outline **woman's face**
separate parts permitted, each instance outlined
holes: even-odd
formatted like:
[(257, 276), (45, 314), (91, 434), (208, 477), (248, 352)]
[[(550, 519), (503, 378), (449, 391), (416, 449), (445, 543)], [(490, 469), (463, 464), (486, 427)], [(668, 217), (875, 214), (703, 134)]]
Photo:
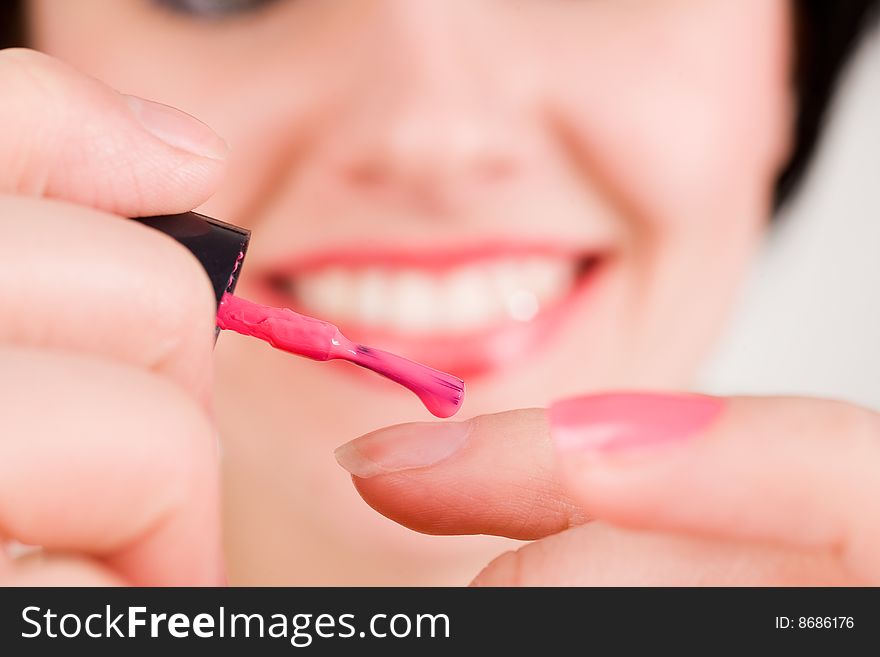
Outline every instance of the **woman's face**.
[[(722, 321), (769, 214), (775, 175), (787, 155), (792, 109), (789, 85), (792, 9), (784, 0), (212, 0), (30, 0), (32, 44), (125, 91), (175, 105), (203, 119), (228, 140), (232, 151), (229, 178), (203, 211), (255, 231), (238, 293), (257, 301), (286, 305), (337, 323), (349, 336), (463, 375), (468, 385), (464, 416), (543, 403), (560, 396), (604, 387), (686, 387)], [(217, 347), (217, 414), (226, 443), (228, 544), (233, 581), (286, 583), (436, 583), (473, 574), (492, 546), (485, 541), (436, 539), (413, 535), (366, 509), (331, 456), (333, 446), (379, 426), (429, 417), (410, 394), (346, 364), (319, 364), (291, 357), (238, 335), (224, 335)]]

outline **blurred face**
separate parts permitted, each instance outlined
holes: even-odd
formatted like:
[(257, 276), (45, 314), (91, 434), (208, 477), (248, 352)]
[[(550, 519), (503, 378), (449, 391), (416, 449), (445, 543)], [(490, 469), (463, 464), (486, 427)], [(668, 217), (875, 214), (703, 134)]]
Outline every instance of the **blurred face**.
[[(350, 336), (464, 375), (468, 385), (464, 416), (544, 403), (559, 396), (609, 387), (686, 387), (720, 325), (767, 220), (775, 175), (787, 155), (792, 109), (789, 92), (791, 7), (782, 0), (31, 0), (32, 44), (125, 91), (175, 105), (203, 119), (227, 139), (233, 152), (228, 180), (203, 211), (255, 231), (238, 293), (257, 301), (283, 305), (335, 322)], [(224, 440), (229, 555), (232, 581), (256, 583), (464, 583), (499, 546), (485, 539), (440, 539), (414, 535), (366, 509), (331, 456), (333, 446), (382, 425), (429, 418), (412, 395), (351, 366), (303, 361), (236, 335), (224, 335), (217, 345), (217, 412)]]

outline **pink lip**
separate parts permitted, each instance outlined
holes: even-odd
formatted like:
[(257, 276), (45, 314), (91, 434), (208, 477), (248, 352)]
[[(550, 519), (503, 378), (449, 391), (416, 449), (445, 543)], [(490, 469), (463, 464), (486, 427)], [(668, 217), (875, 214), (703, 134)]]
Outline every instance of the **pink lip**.
[(437, 246), (427, 250), (423, 247), (404, 248), (351, 246), (314, 252), (307, 255), (283, 260), (262, 269), (264, 277), (290, 276), (331, 265), (354, 266), (381, 265), (385, 267), (414, 267), (435, 271), (440, 271), (467, 263), (491, 259), (501, 256), (511, 257), (537, 255), (552, 256), (575, 259), (607, 250), (603, 248), (585, 247), (568, 247), (557, 244), (533, 242), (508, 242), (502, 240), (469, 245)]
[(258, 287), (256, 292), (266, 303), (290, 307), (300, 312), (311, 312), (298, 307), (295, 297), (279, 292), (274, 282), (281, 278), (295, 277), (299, 273), (331, 265), (350, 266), (416, 267), (436, 271), (501, 256), (547, 255), (577, 259), (594, 259), (569, 295), (553, 306), (543, 309), (529, 322), (506, 321), (484, 330), (470, 333), (405, 336), (399, 333), (360, 326), (329, 317), (325, 319), (337, 323), (342, 331), (354, 340), (392, 351), (463, 378), (469, 379), (499, 371), (546, 346), (571, 312), (592, 290), (611, 259), (607, 250), (572, 248), (549, 244), (493, 242), (450, 249), (417, 250), (385, 249), (343, 249), (321, 252), (282, 262), (258, 272)]

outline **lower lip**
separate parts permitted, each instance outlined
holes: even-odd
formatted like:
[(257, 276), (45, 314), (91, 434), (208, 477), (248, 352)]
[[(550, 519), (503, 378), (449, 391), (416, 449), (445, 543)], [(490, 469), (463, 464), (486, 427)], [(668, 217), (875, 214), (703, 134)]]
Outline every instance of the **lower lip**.
[[(514, 364), (521, 363), (525, 357), (539, 352), (548, 346), (574, 310), (582, 304), (596, 285), (599, 277), (607, 266), (608, 257), (603, 257), (592, 265), (583, 273), (570, 293), (552, 306), (542, 310), (529, 322), (507, 321), (481, 331), (460, 334), (424, 335), (409, 337), (387, 331), (371, 329), (326, 318), (337, 324), (344, 334), (356, 341), (391, 351), (465, 379), (471, 379), (496, 373)], [(290, 307), (298, 312), (309, 313), (308, 309), (298, 308), (296, 299), (279, 293), (270, 285), (261, 285), (258, 293), (267, 303)]]

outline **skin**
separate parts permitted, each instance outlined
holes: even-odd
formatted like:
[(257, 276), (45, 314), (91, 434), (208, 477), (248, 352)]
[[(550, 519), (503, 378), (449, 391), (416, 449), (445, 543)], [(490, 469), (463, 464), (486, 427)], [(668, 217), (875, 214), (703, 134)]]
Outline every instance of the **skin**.
[[(0, 360), (5, 428), (0, 444), (0, 536), (45, 547), (40, 557), (0, 560), (0, 581), (206, 583), (264, 584), (465, 584), (514, 539), (541, 539), (491, 562), (477, 583), (788, 583), (865, 581), (877, 577), (875, 520), (846, 511), (877, 499), (862, 464), (878, 422), (867, 411), (816, 400), (735, 400), (708, 444), (741, 448), (700, 451), (695, 469), (739, 491), (736, 474), (772, 480), (779, 499), (728, 494), (729, 509), (700, 506), (706, 480), (673, 468), (646, 479), (632, 461), (608, 465), (555, 453), (542, 409), (500, 412), (604, 388), (687, 388), (721, 326), (767, 223), (776, 172), (788, 156), (792, 118), (790, 6), (781, 0), (566, 2), (384, 0), (279, 2), (262, 13), (211, 24), (161, 11), (149, 2), (31, 0), (31, 45), (48, 54), (0, 52), (0, 88), (14, 90), (0, 107), (0, 217), (18, 277), (0, 281)], [(243, 337), (223, 336), (212, 356), (213, 301), (203, 273), (180, 247), (118, 217), (186, 210), (200, 205), (203, 211), (255, 230), (238, 292), (259, 301), (260, 289), (247, 274), (280, 257), (369, 241), (423, 249), (511, 235), (581, 245), (601, 244), (610, 258), (600, 286), (573, 310), (553, 342), (520, 358), (506, 370), (470, 380), (463, 416), (479, 416), (465, 451), (432, 466), (355, 481), (357, 490), (389, 523), (361, 501), (331, 456), (332, 448), (355, 435), (426, 415), (406, 393), (339, 368), (285, 357)], [(113, 89), (179, 107), (205, 121), (229, 143), (229, 152), (197, 123), (157, 139)], [(829, 488), (818, 465), (832, 461), (867, 485)], [(791, 428), (792, 414), (818, 420)], [(804, 435), (815, 449), (799, 450)], [(222, 435), (222, 467), (215, 446)]]

